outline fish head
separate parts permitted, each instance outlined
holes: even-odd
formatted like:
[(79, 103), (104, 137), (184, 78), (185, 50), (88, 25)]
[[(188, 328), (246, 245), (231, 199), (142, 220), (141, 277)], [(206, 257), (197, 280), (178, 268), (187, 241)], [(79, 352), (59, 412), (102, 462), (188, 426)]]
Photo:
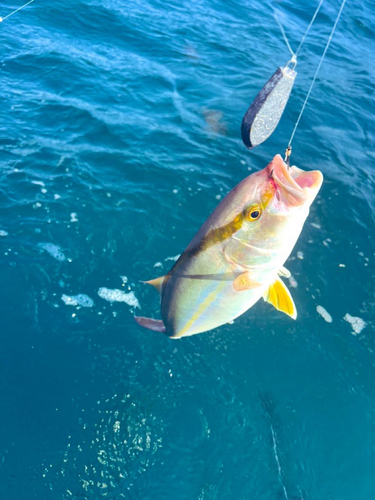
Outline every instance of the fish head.
[(275, 193), (268, 208), (269, 212), (276, 214), (295, 214), (298, 212), (308, 212), (310, 206), (320, 190), (323, 180), (323, 175), (319, 170), (305, 171), (295, 166), (289, 168), (280, 155), (276, 155), (272, 161), (265, 169), (270, 180), (275, 186)]
[[(289, 168), (283, 160), (280, 155), (276, 155), (266, 168), (249, 176), (239, 185), (237, 209), (242, 205), (242, 221), (241, 228), (233, 236), (253, 249), (253, 259), (258, 263), (262, 263), (266, 259), (283, 263), (289, 255), (297, 240), (309, 213), (309, 209), (319, 191), (323, 181), (323, 175), (319, 170), (305, 171), (295, 166)], [(249, 257), (238, 255), (236, 259), (237, 263), (242, 258), (249, 262)]]

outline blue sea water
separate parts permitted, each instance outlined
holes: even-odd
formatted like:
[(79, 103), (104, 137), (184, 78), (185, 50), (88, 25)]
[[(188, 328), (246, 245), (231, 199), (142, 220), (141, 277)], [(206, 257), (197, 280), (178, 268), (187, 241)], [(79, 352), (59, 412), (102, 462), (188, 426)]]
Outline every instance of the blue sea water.
[[(348, 1), (294, 140), (293, 163), (304, 169), (320, 168), (326, 179), (287, 266), (294, 276), (289, 285), (299, 313), (296, 323), (261, 301), (232, 324), (178, 342), (140, 328), (133, 320), (134, 313), (160, 317), (157, 292), (139, 282), (166, 273), (218, 202), (243, 177), (265, 166), (276, 153), (283, 153), (341, 2), (326, 0), (300, 54), (296, 84), (280, 126), (268, 141), (249, 153), (240, 140), (240, 120), (256, 94), (276, 68), (290, 57), (272, 13), (276, 8), (293, 48), (297, 46), (318, 2), (239, 0), (67, 0), (63, 2), (35, 2), (0, 25), (1, 49), (0, 174), (0, 500), (62, 499), (203, 500), (374, 500), (375, 496), (375, 335), (374, 328), (375, 182), (374, 147), (375, 7), (372, 2)], [(22, 3), (5, 0), (0, 9), (3, 17)]]

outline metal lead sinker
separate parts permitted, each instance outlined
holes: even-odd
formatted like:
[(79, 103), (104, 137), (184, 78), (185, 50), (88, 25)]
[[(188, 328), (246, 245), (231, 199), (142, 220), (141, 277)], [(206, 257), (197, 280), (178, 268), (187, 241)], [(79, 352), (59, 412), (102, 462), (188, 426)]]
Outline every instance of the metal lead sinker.
[[(285, 108), (297, 74), (294, 69), (297, 61), (292, 58), (284, 67), (279, 67), (267, 82), (258, 94), (244, 116), (241, 127), (241, 131), (242, 139), (246, 147), (250, 149), (264, 142), (273, 132), (277, 126)], [(293, 68), (288, 67), (292, 62)]]

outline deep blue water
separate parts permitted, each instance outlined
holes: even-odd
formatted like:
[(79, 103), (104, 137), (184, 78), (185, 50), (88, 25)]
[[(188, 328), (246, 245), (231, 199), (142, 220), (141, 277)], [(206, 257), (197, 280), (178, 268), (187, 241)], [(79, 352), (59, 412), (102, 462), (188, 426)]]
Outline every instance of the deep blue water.
[[(375, 334), (374, 330), (375, 180), (374, 151), (375, 4), (348, 1), (294, 140), (293, 163), (304, 169), (320, 168), (326, 179), (287, 266), (294, 276), (290, 286), (299, 314), (296, 323), (261, 301), (231, 325), (178, 341), (142, 329), (132, 320), (135, 312), (159, 318), (158, 294), (138, 281), (164, 275), (224, 194), (250, 172), (264, 167), (276, 153), (283, 153), (340, 4), (337, 0), (326, 0), (299, 58), (297, 83), (280, 126), (268, 141), (249, 153), (240, 140), (240, 121), (252, 99), (276, 68), (290, 58), (271, 9), (277, 9), (292, 45), (296, 48), (316, 6), (315, 2), (222, 0), (85, 0), (34, 3), (1, 24), (0, 193), (0, 500), (58, 499), (205, 500), (374, 500), (375, 496)], [(0, 11), (2, 17), (22, 3), (4, 1)], [(353, 316), (365, 322), (353, 331)], [(323, 318), (319, 305), (332, 317)]]

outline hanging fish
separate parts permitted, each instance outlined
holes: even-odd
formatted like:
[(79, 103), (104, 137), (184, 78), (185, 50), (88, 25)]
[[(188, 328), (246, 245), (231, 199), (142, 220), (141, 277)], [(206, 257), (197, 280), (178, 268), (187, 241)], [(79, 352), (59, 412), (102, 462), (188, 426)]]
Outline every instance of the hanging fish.
[(289, 169), (278, 154), (266, 168), (247, 177), (234, 188), (222, 201), (201, 228), (167, 275), (147, 282), (157, 288), (161, 295), (161, 314), (164, 321), (141, 317), (134, 318), (141, 325), (152, 330), (163, 332), (170, 337), (177, 338), (207, 331), (229, 322), (242, 314), (251, 307), (262, 297), (276, 308), (295, 319), (297, 314), (292, 297), (280, 276), (289, 277), (290, 273), (283, 267), (299, 236), (309, 212), (309, 208), (320, 189), (323, 179), (320, 171), (304, 171), (294, 166)]
[[(267, 82), (256, 97), (244, 116), (241, 127), (241, 131), (242, 139), (246, 147), (250, 149), (264, 142), (273, 132), (277, 126), (283, 113), (293, 86), (297, 73), (294, 69), (297, 60), (293, 59), (284, 67), (279, 67)], [(290, 63), (294, 64), (293, 68), (288, 67)]]

